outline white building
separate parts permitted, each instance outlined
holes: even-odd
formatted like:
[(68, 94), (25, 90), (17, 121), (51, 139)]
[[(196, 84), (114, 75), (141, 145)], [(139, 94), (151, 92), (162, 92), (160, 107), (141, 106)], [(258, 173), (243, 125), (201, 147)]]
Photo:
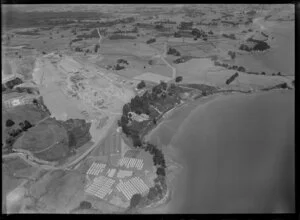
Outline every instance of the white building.
[(117, 178), (122, 178), (129, 177), (133, 175), (133, 171), (125, 170), (119, 170), (117, 174)]
[(108, 172), (108, 177), (112, 178), (116, 172), (116, 169), (110, 169)]

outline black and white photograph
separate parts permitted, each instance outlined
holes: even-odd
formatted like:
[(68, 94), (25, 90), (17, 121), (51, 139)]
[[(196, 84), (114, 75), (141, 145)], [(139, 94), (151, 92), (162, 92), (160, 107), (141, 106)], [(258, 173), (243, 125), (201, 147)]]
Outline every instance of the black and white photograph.
[(256, 214), (295, 213), (295, 59), (295, 3), (274, 4), (104, 4), (1, 4), (2, 132), (2, 214), (148, 214)]

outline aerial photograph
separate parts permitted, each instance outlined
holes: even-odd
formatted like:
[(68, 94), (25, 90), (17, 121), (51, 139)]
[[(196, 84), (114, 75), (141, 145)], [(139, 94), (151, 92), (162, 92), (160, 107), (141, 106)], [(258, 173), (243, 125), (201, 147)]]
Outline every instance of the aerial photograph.
[(252, 213), (295, 213), (295, 4), (27, 4), (1, 4), (2, 54), (2, 214), (26, 213), (95, 214), (211, 214)]

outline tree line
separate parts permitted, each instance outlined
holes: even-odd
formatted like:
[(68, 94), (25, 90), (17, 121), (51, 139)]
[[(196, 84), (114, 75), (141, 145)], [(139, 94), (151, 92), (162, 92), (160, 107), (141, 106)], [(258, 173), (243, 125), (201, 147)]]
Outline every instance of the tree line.
[[(134, 195), (131, 200), (131, 208), (135, 207), (140, 204), (148, 204), (158, 199), (162, 199), (167, 190), (166, 177), (166, 163), (163, 152), (155, 145), (151, 143), (143, 141), (141, 135), (141, 130), (137, 129), (133, 126), (129, 124), (130, 120), (131, 120), (129, 112), (134, 112), (137, 114), (141, 114), (143, 113), (151, 116), (150, 106), (155, 104), (155, 102), (161, 99), (165, 99), (167, 95), (172, 95), (176, 93), (176, 85), (172, 83), (169, 85), (165, 82), (161, 81), (157, 86), (152, 87), (151, 91), (146, 91), (142, 96), (138, 96), (138, 95), (131, 99), (131, 101), (123, 106), (121, 119), (118, 121), (118, 125), (122, 127), (123, 133), (132, 140), (132, 143), (135, 148), (141, 149), (148, 152), (152, 155), (153, 163), (156, 168), (156, 174), (157, 176), (154, 180), (155, 183), (153, 187), (150, 188), (148, 193), (146, 196), (142, 196), (139, 194)], [(139, 88), (143, 88), (146, 86), (144, 81), (142, 81), (136, 86)], [(156, 117), (149, 117), (153, 124), (156, 124)], [(178, 76), (175, 81), (179, 83), (182, 79), (182, 76)]]

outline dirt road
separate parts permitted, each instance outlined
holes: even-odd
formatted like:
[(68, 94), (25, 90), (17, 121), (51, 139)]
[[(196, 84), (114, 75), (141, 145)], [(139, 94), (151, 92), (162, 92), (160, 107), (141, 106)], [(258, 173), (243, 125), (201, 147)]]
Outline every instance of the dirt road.
[[(174, 67), (165, 59), (167, 55), (167, 44), (165, 41), (164, 46), (164, 52), (162, 54), (158, 54), (152, 57), (155, 58), (160, 58), (166, 65), (172, 69), (172, 79), (170, 81), (175, 79), (176, 77), (176, 68)], [(154, 49), (156, 49), (155, 47)]]
[(97, 30), (98, 31), (99, 39), (99, 46), (100, 46), (102, 39), (103, 39), (100, 33), (99, 27)]

